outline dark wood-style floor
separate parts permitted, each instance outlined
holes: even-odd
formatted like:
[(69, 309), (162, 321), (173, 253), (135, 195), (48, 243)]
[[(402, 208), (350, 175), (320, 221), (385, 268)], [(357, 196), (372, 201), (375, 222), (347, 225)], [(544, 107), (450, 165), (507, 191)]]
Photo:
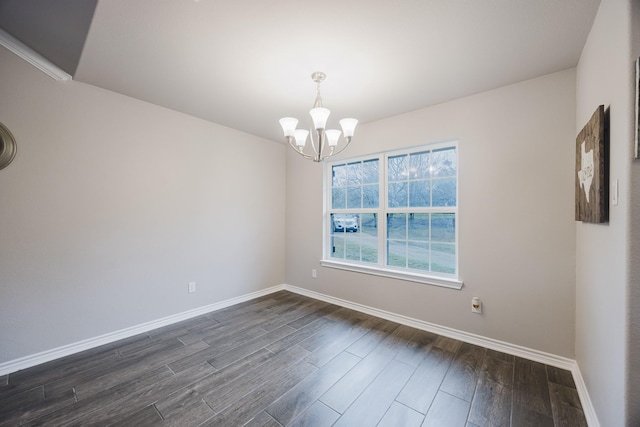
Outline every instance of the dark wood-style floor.
[(28, 425), (209, 426), (390, 426), (399, 427), (424, 426), (572, 426), (587, 426), (571, 373), (563, 370), (419, 330), (292, 293), (280, 292), (6, 376), (0, 377), (0, 426)]

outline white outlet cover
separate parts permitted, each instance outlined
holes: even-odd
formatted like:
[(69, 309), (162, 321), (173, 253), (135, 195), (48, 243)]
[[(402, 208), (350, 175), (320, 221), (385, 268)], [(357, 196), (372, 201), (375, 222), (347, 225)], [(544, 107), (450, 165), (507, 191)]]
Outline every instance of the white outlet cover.
[[(482, 312), (482, 302), (479, 300), (481, 299), (473, 298), (472, 301), (471, 308), (473, 313), (476, 313), (481, 314)], [(477, 307), (473, 306), (477, 303)]]

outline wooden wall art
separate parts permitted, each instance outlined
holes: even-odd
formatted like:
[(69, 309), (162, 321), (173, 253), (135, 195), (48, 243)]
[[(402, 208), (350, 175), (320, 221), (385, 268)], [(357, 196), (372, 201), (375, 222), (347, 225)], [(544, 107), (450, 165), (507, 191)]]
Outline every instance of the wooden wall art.
[(575, 220), (593, 223), (603, 223), (608, 221), (608, 157), (605, 137), (606, 133), (606, 120), (604, 106), (600, 105), (578, 135), (576, 141), (576, 164), (575, 187)]

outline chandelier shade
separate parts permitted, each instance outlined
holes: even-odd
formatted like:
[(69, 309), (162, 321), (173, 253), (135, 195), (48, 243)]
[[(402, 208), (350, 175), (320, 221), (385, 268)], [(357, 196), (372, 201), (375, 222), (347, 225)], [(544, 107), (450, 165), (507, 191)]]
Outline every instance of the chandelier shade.
[(351, 118), (345, 118), (347, 119), (343, 119), (339, 122), (343, 130), (343, 132), (344, 136), (349, 138), (353, 136), (355, 131), (355, 128), (359, 120)]
[(294, 135), (296, 144), (296, 146), (304, 148), (306, 144), (306, 140), (309, 134), (309, 131), (303, 129), (299, 129), (294, 131)]
[(327, 137), (328, 146), (333, 147), (337, 146), (339, 138), (342, 133), (340, 130), (330, 129), (332, 130), (326, 130), (325, 133)]
[(319, 130), (325, 129), (327, 120), (330, 114), (330, 110), (326, 108), (312, 108), (309, 112), (314, 124), (314, 129)]
[(294, 134), (298, 121), (299, 120), (291, 117), (284, 117), (279, 120), (280, 123), (283, 129), (285, 138), (286, 137), (290, 137), (295, 135)]
[[(279, 119), (285, 137), (290, 146), (300, 155), (316, 162), (320, 162), (341, 152), (349, 145), (354, 134), (358, 120), (353, 118), (347, 118), (339, 121), (343, 131), (332, 129), (326, 129), (328, 119), (330, 115), (330, 110), (323, 107), (320, 92), (320, 83), (325, 80), (326, 74), (322, 72), (315, 72), (310, 76), (317, 85), (317, 93), (313, 107), (309, 112), (311, 119), (310, 130), (296, 129), (299, 120), (290, 116)], [(343, 142), (340, 147), (340, 138), (343, 134)], [(310, 135), (310, 144), (307, 146), (307, 139)]]

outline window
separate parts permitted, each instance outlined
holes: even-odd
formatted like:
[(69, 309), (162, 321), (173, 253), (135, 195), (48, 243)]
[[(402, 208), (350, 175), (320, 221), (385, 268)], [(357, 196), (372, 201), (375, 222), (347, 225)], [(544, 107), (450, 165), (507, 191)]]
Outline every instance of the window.
[(457, 142), (441, 143), (412, 149), (385, 153), (347, 161), (328, 163), (325, 170), (327, 177), (325, 243), (323, 265), (457, 288), (462, 285), (458, 278), (457, 219), (458, 215), (457, 180)]

